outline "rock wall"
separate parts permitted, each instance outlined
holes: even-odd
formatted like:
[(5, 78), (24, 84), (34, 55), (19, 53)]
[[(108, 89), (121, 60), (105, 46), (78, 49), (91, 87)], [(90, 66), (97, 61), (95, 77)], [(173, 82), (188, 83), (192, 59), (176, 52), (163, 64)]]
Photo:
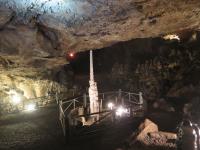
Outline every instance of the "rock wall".
[[(70, 96), (69, 86), (70, 82), (70, 78), (65, 71), (62, 71), (62, 68), (56, 70), (42, 69), (44, 70), (34, 68), (18, 66), (16, 67), (15, 65), (7, 66), (4, 65), (0, 67), (0, 114), (9, 113), (23, 110), (24, 109), (24, 105), (25, 103), (34, 102), (40, 107), (46, 106), (48, 103), (55, 102), (56, 100), (55, 94), (58, 93), (58, 97), (60, 92), (62, 96)], [(12, 101), (17, 98), (15, 96), (21, 100), (19, 104), (14, 104), (16, 103)], [(56, 75), (61, 71), (64, 72), (62, 76), (65, 80), (61, 79), (60, 76)], [(7, 61), (9, 60), (5, 60), (3, 61)], [(65, 95), (62, 94), (64, 93)]]

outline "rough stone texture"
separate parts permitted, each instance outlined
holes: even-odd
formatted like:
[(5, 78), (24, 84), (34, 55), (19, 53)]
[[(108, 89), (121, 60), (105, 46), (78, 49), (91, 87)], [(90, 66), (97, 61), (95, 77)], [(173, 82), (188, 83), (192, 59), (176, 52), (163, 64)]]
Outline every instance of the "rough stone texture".
[(158, 126), (154, 123), (148, 119), (145, 119), (144, 123), (142, 123), (139, 127), (139, 133), (136, 138), (136, 141), (138, 141), (144, 145), (146, 146), (155, 147), (176, 148), (175, 139), (176, 141), (177, 137), (176, 134), (172, 133), (158, 131)]
[[(66, 51), (79, 51), (92, 49), (96, 49), (109, 46), (120, 41), (125, 41), (136, 38), (155, 37), (164, 35), (169, 33), (180, 32), (184, 30), (199, 30), (200, 10), (200, 2), (197, 0), (187, 1), (189, 0), (173, 0), (175, 1), (168, 0), (164, 1), (156, 0), (117, 0), (113, 1), (101, 0), (86, 0), (82, 1), (77, 1), (72, 5), (72, 1), (64, 1), (63, 3), (69, 7), (65, 12), (61, 12), (52, 10), (52, 13), (40, 12), (44, 9), (36, 9), (35, 5), (31, 5), (26, 4), (25, 8), (21, 10), (15, 6), (19, 2), (11, 4), (10, 9), (5, 9), (10, 6), (4, 1), (0, 3), (1, 7), (0, 12), (0, 55), (20, 55), (20, 57), (28, 59), (27, 61), (31, 61), (30, 59), (39, 61), (42, 58), (64, 57)], [(50, 1), (45, 4), (41, 4), (41, 7), (49, 6)], [(58, 7), (59, 3), (54, 3), (55, 7)]]
[(142, 123), (139, 127), (139, 132), (140, 132), (138, 136), (137, 135), (136, 139), (146, 145), (149, 145), (149, 142), (145, 140), (148, 135), (148, 133), (153, 132), (158, 132), (158, 126), (154, 123), (148, 119), (145, 119), (144, 123)]
[[(52, 10), (52, 13), (46, 13), (44, 9), (48, 3), (52, 3), (50, 0), (43, 4), (38, 1), (38, 5), (43, 5), (44, 8), (36, 9), (34, 5), (27, 3), (23, 9), (14, 6), (23, 1), (11, 0), (0, 1), (0, 64), (4, 70), (15, 64), (17, 69), (25, 66), (30, 68), (39, 68), (38, 73), (47, 68), (50, 69), (67, 63), (65, 58), (66, 52), (73, 51), (80, 51), (100, 48), (109, 46), (119, 42), (139, 38), (145, 38), (163, 36), (169, 33), (176, 33), (180, 35), (183, 31), (199, 30), (200, 10), (200, 4), (199, 0), (172, 0), (167, 0), (163, 1), (159, 0), (117, 0), (113, 1), (103, 0), (91, 0), (63, 1), (67, 5), (69, 2), (69, 8), (62, 12)], [(58, 2), (53, 5), (60, 5)], [(18, 72), (20, 70), (12, 70)], [(18, 3), (11, 3), (14, 1)]]
[[(51, 98), (51, 96), (48, 97), (48, 94), (54, 91), (54, 92), (59, 90), (60, 86), (54, 82), (43, 77), (47, 75), (43, 72), (38, 73), (37, 70), (32, 69), (21, 68), (21, 70), (15, 68), (9, 69), (6, 70), (1, 68), (0, 75), (0, 82), (1, 80), (0, 87), (0, 114), (3, 113), (9, 113), (11, 112), (23, 110), (24, 104), (27, 102), (34, 102), (38, 103), (39, 106), (44, 106), (48, 103), (55, 100)], [(12, 103), (13, 97), (13, 91), (15, 96), (16, 95), (20, 97), (21, 101), (20, 103), (16, 105)], [(46, 98), (41, 98), (44, 97)]]
[(175, 142), (177, 138), (177, 135), (173, 133), (163, 132), (153, 132), (149, 133), (149, 144), (153, 146), (167, 147), (176, 148), (176, 146)]
[(13, 16), (13, 12), (7, 9), (2, 9), (4, 8), (0, 9), (0, 15), (1, 13), (0, 18), (0, 29), (1, 29), (11, 20)]

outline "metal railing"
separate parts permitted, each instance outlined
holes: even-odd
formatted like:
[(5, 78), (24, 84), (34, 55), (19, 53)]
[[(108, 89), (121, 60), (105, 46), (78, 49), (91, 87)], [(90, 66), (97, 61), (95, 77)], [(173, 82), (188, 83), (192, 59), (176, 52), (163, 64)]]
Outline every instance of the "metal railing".
[[(127, 92), (120, 90), (116, 91), (113, 91), (109, 92), (99, 93), (98, 97), (99, 99), (99, 105), (101, 109), (107, 107), (107, 102), (111, 102), (110, 101), (121, 104), (126, 104), (128, 103), (134, 105), (141, 106), (143, 103), (143, 99), (142, 94), (141, 92), (137, 93)], [(69, 114), (71, 110), (74, 110), (79, 107), (84, 107), (85, 109), (88, 105), (89, 107), (89, 95), (83, 94), (85, 95), (77, 97), (70, 99), (64, 99), (60, 101), (59, 102), (59, 117), (63, 130), (64, 136), (66, 133), (66, 118), (68, 114)], [(101, 113), (100, 111), (96, 113)], [(93, 114), (89, 114), (87, 115), (91, 115)], [(103, 112), (106, 110), (104, 109), (105, 110), (101, 112)], [(140, 108), (141, 107), (137, 108), (140, 109)], [(80, 117), (79, 115), (78, 117)]]

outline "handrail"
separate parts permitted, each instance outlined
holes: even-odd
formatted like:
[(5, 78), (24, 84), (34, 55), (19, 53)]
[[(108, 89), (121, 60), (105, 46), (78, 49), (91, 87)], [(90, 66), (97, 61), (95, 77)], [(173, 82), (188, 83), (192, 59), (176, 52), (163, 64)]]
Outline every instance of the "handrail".
[(99, 93), (99, 95), (102, 94), (114, 93), (118, 93), (118, 91), (111, 91), (107, 92)]
[(68, 109), (69, 108), (71, 108), (69, 107), (73, 104), (73, 100), (68, 106), (67, 108), (65, 108), (63, 112), (65, 113)]
[[(113, 91), (101, 93), (99, 93), (99, 96), (103, 96), (103, 99), (101, 100), (105, 100), (105, 97), (109, 95), (109, 94), (111, 95), (116, 94), (120, 94), (121, 98), (126, 97), (128, 97), (128, 101), (134, 104), (141, 105), (143, 103), (142, 94), (142, 93), (137, 94), (137, 93), (126, 92), (124, 91), (118, 90), (120, 91)], [(61, 100), (62, 101), (61, 105), (63, 106), (64, 105), (70, 103), (64, 110), (63, 112), (65, 113), (70, 107), (73, 103), (74, 104), (74, 108), (76, 108), (76, 102), (79, 103), (81, 102), (77, 100), (79, 99), (83, 100), (85, 98), (83, 97), (89, 98), (89, 96), (87, 95), (84, 96), (81, 96), (75, 97), (72, 99), (65, 101), (65, 99)], [(131, 97), (134, 96), (139, 96), (139, 97), (137, 100), (136, 97)], [(126, 94), (125, 96), (122, 94)], [(60, 108), (64, 109), (62, 107)], [(120, 95), (115, 95), (118, 96)], [(136, 102), (137, 101), (139, 102)]]
[[(70, 99), (64, 99), (60, 100), (65, 102), (62, 103), (64, 104), (73, 100), (76, 100), (80, 98), (83, 98), (85, 96), (77, 96), (79, 97), (75, 97)], [(99, 96), (109, 94), (116, 94), (120, 92), (118, 91), (111, 91), (109, 92), (99, 93)], [(134, 93), (129, 92), (121, 91), (121, 93), (130, 94), (131, 95), (140, 96), (140, 94)], [(87, 98), (90, 96), (86, 95)], [(77, 102), (79, 102), (78, 100)], [(66, 100), (68, 101), (65, 101)]]
[[(79, 115), (73, 118), (74, 119), (90, 116), (98, 114), (107, 114), (103, 116), (96, 121), (93, 125), (97, 123), (102, 119), (114, 111), (110, 110), (109, 110), (105, 108), (105, 106), (106, 105), (102, 105), (102, 103), (102, 102), (107, 100), (109, 101), (110, 99), (115, 100), (115, 101), (118, 105), (118, 102), (122, 103), (122, 106), (124, 103), (127, 107), (129, 105), (133, 106), (133, 104), (136, 106), (135, 111), (140, 110), (142, 106), (141, 106), (143, 103), (143, 99), (142, 94), (140, 91), (137, 95), (137, 93), (126, 92), (121, 90), (117, 91), (113, 91), (101, 93), (98, 94), (100, 102), (99, 102), (101, 106), (100, 107), (102, 108), (102, 106), (104, 107), (102, 110), (101, 108), (101, 111), (95, 113), (91, 113), (82, 115)], [(80, 107), (78, 106), (82, 106), (78, 103), (82, 103), (82, 105), (85, 109), (89, 101), (89, 95), (84, 94), (86, 95), (70, 98), (72, 99), (63, 99), (58, 102), (59, 106), (59, 117), (63, 130), (64, 135), (66, 135), (66, 128), (65, 130), (66, 124), (66, 113), (69, 113), (69, 111), (68, 111), (70, 108), (75, 109)]]
[(122, 91), (120, 92), (133, 95), (139, 96), (139, 94), (138, 93), (134, 93)]
[(82, 96), (77, 96), (79, 97), (72, 98), (68, 98), (62, 99), (62, 101), (66, 100), (69, 101), (73, 99), (78, 99), (84, 97)]

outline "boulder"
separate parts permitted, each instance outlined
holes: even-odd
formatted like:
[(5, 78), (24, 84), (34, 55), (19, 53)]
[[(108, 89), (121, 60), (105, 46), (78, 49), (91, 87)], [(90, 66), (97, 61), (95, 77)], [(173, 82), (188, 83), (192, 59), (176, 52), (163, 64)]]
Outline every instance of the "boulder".
[(176, 146), (175, 142), (177, 138), (177, 135), (175, 133), (163, 132), (162, 132), (158, 130), (158, 126), (150, 120), (149, 119), (145, 119), (145, 121), (140, 125), (138, 131), (139, 129), (139, 134), (137, 135), (136, 140), (137, 141), (143, 145), (145, 146), (152, 147), (157, 147), (172, 148), (176, 148)]
[(136, 138), (136, 140), (141, 142), (142, 143), (146, 145), (149, 145), (149, 143), (147, 139), (148, 135), (148, 133), (154, 132), (158, 132), (158, 126), (150, 120), (149, 119), (145, 119), (144, 123), (142, 123), (139, 127), (139, 132), (140, 132)]

